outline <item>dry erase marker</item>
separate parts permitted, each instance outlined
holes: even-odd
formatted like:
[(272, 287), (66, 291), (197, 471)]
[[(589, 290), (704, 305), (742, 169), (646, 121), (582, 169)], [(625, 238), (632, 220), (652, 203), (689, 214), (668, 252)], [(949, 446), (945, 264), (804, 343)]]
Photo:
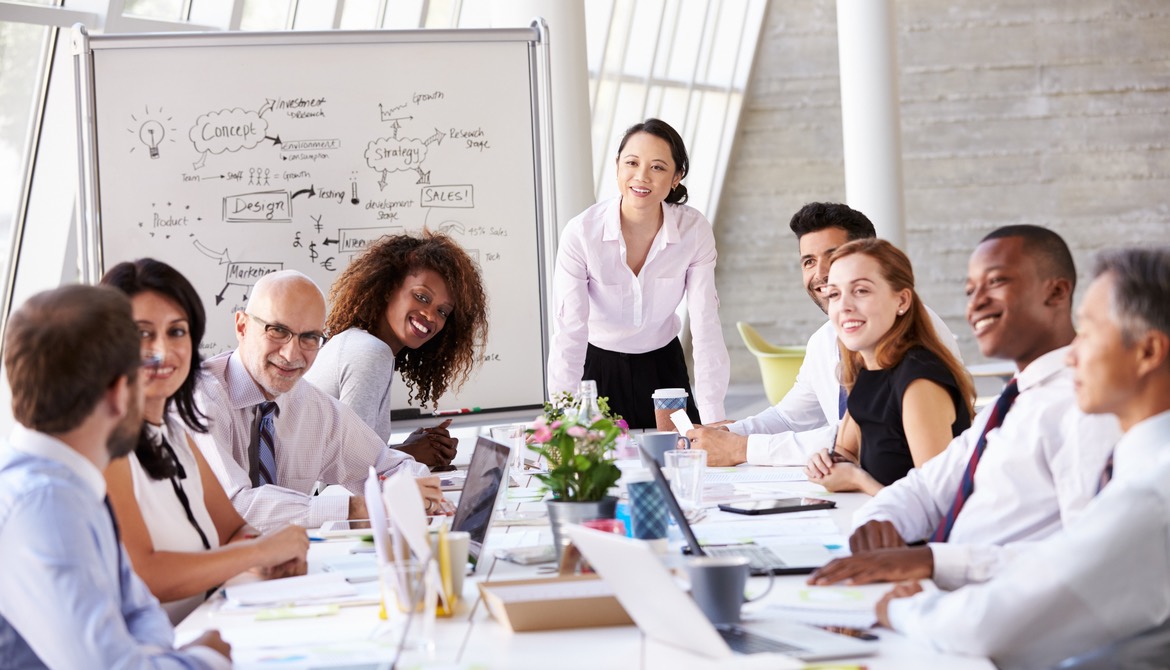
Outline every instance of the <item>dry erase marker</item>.
[(449, 416), (467, 414), (480, 412), (482, 408), (476, 407), (471, 408), (449, 409), (444, 410), (440, 409), (433, 412), (433, 416)]

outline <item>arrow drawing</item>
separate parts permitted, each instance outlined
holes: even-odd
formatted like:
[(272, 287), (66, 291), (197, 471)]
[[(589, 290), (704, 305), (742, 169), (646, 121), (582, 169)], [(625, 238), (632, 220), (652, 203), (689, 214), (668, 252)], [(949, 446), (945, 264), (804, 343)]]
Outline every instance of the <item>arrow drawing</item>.
[(435, 133), (422, 142), (423, 144), (428, 146), (433, 142), (441, 145), (441, 141), (446, 137), (446, 134), (435, 128)]
[(316, 193), (312, 185), (307, 189), (302, 189), (293, 193), (290, 198), (290, 200), (293, 199), (302, 194), (308, 194), (308, 198), (313, 197)]
[(282, 144), (281, 138), (278, 134), (275, 138), (273, 137), (266, 136), (263, 138), (272, 141), (274, 146), (278, 146)]
[(197, 250), (204, 255), (210, 258), (218, 260), (220, 265), (232, 262), (229, 257), (227, 247), (221, 253), (208, 248), (198, 240), (194, 240), (193, 243)]

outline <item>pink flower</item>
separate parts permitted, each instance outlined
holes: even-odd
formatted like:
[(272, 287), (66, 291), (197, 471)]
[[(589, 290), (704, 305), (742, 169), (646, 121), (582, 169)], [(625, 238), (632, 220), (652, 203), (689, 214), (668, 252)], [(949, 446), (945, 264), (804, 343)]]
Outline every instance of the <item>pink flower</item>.
[(617, 421), (617, 425), (623, 432), (628, 431), (629, 425), (624, 418), (619, 418)]
[(542, 415), (537, 417), (533, 424), (533, 428), (538, 428), (547, 425), (546, 417)]
[(534, 443), (547, 443), (552, 437), (552, 432), (548, 426), (538, 424), (533, 428), (532, 439)]
[(575, 438), (581, 438), (586, 436), (587, 432), (586, 428), (582, 426), (578, 425), (574, 425), (567, 430), (568, 434)]
[(563, 424), (564, 423), (560, 420), (555, 420), (551, 425), (551, 430), (556, 430), (560, 428)]

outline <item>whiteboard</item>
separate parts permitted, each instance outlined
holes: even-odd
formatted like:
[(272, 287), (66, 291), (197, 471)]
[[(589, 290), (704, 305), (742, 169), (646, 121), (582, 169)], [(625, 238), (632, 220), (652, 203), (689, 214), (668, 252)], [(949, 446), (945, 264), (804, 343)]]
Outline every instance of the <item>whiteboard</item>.
[[(543, 226), (549, 198), (542, 188), (540, 123), (533, 48), (536, 29), (489, 31), (381, 31), (310, 33), (235, 33), (75, 37), (83, 161), (82, 192), (87, 205), (83, 224), (91, 281), (117, 262), (149, 256), (168, 262), (189, 278), (204, 300), (209, 322), (202, 349), (205, 356), (236, 347), (232, 314), (243, 309), (254, 281), (275, 270), (296, 269), (312, 277), (325, 292), (354, 256), (380, 236), (429, 229), (447, 233), (479, 263), (489, 299), (489, 337), (480, 366), (457, 395), (440, 398), (439, 409), (478, 407), (487, 412), (539, 406), (544, 400), (547, 341), (544, 313), (546, 251)], [(408, 408), (406, 387), (399, 378), (392, 392), (395, 410)]]

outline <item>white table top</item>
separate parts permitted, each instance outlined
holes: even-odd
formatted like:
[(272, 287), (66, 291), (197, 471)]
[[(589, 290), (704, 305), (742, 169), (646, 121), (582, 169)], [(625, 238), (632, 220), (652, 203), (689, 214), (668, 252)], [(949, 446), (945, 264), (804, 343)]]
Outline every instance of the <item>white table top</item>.
[[(478, 597), (478, 580), (522, 579), (549, 575), (539, 566), (522, 566), (494, 559), (494, 548), (551, 542), (548, 526), (516, 526), (492, 529), (477, 574), (464, 580), (464, 601), (454, 617), (436, 620), (434, 656), (429, 659), (422, 651), (403, 652), (405, 667), (546, 668), (736, 668), (775, 667), (776, 659), (767, 655), (737, 656), (733, 662), (708, 660), (646, 638), (633, 626), (539, 632), (513, 633), (493, 619)], [(319, 617), (257, 622), (253, 613), (232, 613), (219, 593), (179, 625), (177, 632), (181, 642), (204, 630), (216, 627), (237, 650), (235, 658), (239, 663), (260, 655), (280, 663), (251, 667), (322, 667), (288, 651), (289, 646), (312, 646), (325, 656), (353, 651), (392, 658), (403, 616), (393, 611), (389, 622), (378, 619), (379, 607), (371, 605), (344, 607), (336, 614)], [(837, 667), (855, 664), (875, 670), (935, 669), (982, 670), (994, 667), (986, 660), (940, 654), (888, 630), (877, 629), (876, 656), (832, 663)], [(861, 494), (826, 494), (821, 487), (805, 482), (785, 482), (777, 488), (835, 499), (839, 504), (830, 516), (841, 529), (848, 529), (851, 514), (866, 498)], [(309, 554), (310, 572), (320, 571), (325, 562), (347, 554), (357, 541), (314, 542)], [(520, 509), (540, 510), (543, 503), (518, 503)], [(718, 523), (718, 513), (700, 523)], [(766, 578), (760, 577), (756, 586), (762, 591)], [(370, 638), (383, 640), (382, 646), (371, 645)], [(804, 580), (802, 576), (790, 576), (778, 580)], [(769, 602), (766, 596), (757, 606), (764, 607)], [(763, 524), (769, 517), (757, 517)]]

